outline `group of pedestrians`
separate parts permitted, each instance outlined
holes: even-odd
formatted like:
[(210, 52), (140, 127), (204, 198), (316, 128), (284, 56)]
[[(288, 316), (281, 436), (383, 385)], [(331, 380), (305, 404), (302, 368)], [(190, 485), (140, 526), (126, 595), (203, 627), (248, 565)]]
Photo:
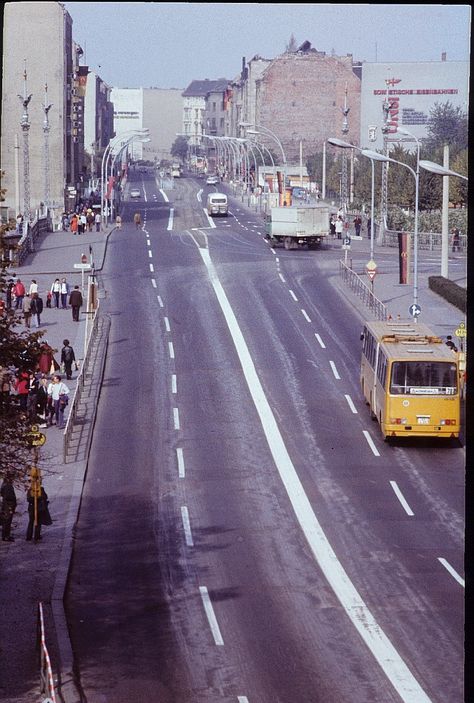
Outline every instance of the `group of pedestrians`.
[[(332, 213), (330, 216), (330, 222), (329, 226), (330, 230), (330, 234), (333, 238), (342, 239), (344, 231), (349, 232), (349, 221), (344, 218), (344, 214), (342, 208), (340, 208), (337, 213)], [(352, 220), (352, 224), (354, 228), (354, 233), (356, 237), (360, 237), (363, 223), (361, 213), (357, 212)], [(369, 215), (367, 219), (367, 237), (371, 239), (371, 219)]]
[[(32, 279), (28, 291), (21, 279), (16, 277), (7, 279), (5, 302), (6, 309), (23, 312), (25, 326), (30, 329), (32, 320), (36, 327), (40, 327), (44, 305), (36, 279)], [(46, 294), (46, 307), (67, 309), (69, 303), (74, 321), (79, 321), (80, 309), (83, 304), (83, 297), (78, 284), (71, 288), (65, 277), (61, 279), (57, 277)]]
[(75, 235), (80, 235), (85, 233), (94, 231), (99, 232), (101, 225), (101, 216), (100, 212), (84, 206), (82, 210), (78, 212), (67, 213), (63, 213), (62, 218), (62, 227), (63, 231), (70, 231)]
[[(35, 543), (42, 539), (41, 530), (43, 525), (51, 525), (52, 521), (49, 509), (49, 501), (48, 496), (43, 486), (39, 484), (38, 489), (32, 482), (26, 492), (26, 498), (28, 506), (28, 523), (26, 531), (26, 541), (31, 541), (33, 538)], [(0, 488), (0, 519), (2, 527), (2, 541), (7, 542), (13, 542), (15, 538), (11, 535), (13, 518), (17, 509), (18, 504), (12, 475), (7, 473)]]

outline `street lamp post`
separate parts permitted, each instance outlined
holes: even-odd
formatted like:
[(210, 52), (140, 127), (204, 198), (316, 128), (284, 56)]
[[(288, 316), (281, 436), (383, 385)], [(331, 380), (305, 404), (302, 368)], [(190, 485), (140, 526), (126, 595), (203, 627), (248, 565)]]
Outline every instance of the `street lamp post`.
[(20, 124), (23, 135), (23, 215), (26, 228), (28, 227), (31, 219), (30, 192), (29, 148), (29, 133), (30, 125), (28, 111), (28, 106), (33, 94), (27, 95), (27, 81), (26, 60), (25, 58), (24, 77), (24, 83), (23, 96), (19, 95), (18, 96), (23, 106), (23, 112)]
[(47, 105), (47, 82), (45, 85), (45, 92), (43, 109), (44, 113), (43, 129), (44, 139), (44, 202), (47, 211), (50, 206), (50, 169), (49, 146), (49, 135), (50, 129), (48, 113), (52, 106), (52, 104)]
[(286, 192), (287, 164), (286, 155), (280, 140), (274, 132), (268, 128), (261, 125), (253, 124), (245, 122), (241, 122), (240, 126), (246, 129), (247, 134), (260, 134), (264, 136), (271, 136), (276, 142), (281, 152), (283, 164), (283, 183), (284, 195)]

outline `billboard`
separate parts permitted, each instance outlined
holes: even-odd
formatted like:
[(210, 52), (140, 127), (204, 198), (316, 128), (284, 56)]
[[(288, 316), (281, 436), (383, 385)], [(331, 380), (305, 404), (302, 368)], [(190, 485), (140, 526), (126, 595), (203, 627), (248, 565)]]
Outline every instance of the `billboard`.
[[(362, 148), (383, 149), (383, 128), (386, 119), (388, 140), (393, 139), (398, 127), (404, 128), (419, 139), (427, 137), (427, 126), (431, 111), (436, 103), (441, 104), (448, 102), (466, 112), (468, 111), (469, 63), (458, 61), (441, 61), (435, 62), (400, 63), (363, 63), (362, 68), (361, 95), (361, 127), (360, 144)], [(413, 148), (407, 143), (407, 148)]]

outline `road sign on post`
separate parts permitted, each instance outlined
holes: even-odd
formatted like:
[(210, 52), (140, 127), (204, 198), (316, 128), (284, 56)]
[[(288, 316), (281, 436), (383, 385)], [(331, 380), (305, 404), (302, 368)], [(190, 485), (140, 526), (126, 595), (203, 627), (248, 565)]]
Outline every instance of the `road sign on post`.
[(421, 313), (421, 307), (417, 304), (412, 304), (409, 308), (409, 313), (415, 318), (417, 318)]
[(374, 260), (371, 259), (366, 265), (366, 271), (369, 278), (371, 282), (371, 290), (373, 294), (373, 284), (375, 276), (377, 272), (377, 265)]

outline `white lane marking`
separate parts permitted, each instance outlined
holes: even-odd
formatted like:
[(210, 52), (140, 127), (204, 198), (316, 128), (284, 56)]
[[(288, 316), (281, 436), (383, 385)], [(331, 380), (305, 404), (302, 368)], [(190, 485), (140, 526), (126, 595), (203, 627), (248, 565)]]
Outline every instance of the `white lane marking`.
[(148, 252), (149, 258), (152, 258), (153, 256), (152, 252), (150, 249)]
[(298, 521), (318, 564), (349, 618), (404, 703), (432, 703), (376, 620), (349, 578), (333, 549), (315, 514), (292, 462), (273, 413), (258, 376), (249, 350), (211, 259), (207, 250), (199, 248), (200, 254), (208, 270), (210, 281), (222, 310), (239, 357), (246, 381), (277, 469), (289, 497)]
[(147, 200), (147, 196), (145, 187), (143, 187), (144, 194), (144, 198), (145, 202), (149, 202)]
[(172, 374), (171, 379), (171, 389), (173, 394), (176, 394), (177, 392), (177, 379), (176, 374)]
[(294, 292), (290, 289), (289, 288), (289, 292), (291, 296), (295, 302), (298, 302), (298, 300)]
[(372, 451), (375, 456), (380, 456), (380, 455), (368, 431), (364, 430), (363, 433)]
[(279, 262), (279, 258), (278, 256), (275, 260), (278, 264)]
[(185, 476), (185, 465), (184, 460), (183, 449), (181, 448), (177, 448), (176, 450), (177, 454), (178, 468), (178, 472), (179, 478), (184, 478)]
[(152, 278), (151, 281), (153, 287), (155, 288), (157, 287), (156, 280)]
[(182, 505), (181, 510), (182, 519), (186, 542), (187, 546), (194, 546), (190, 523), (188, 508)]
[(164, 319), (165, 329), (167, 332), (170, 332), (170, 326), (168, 318), (165, 315)]
[(390, 485), (391, 485), (397, 497), (408, 516), (414, 516), (414, 514), (403, 495), (396, 482), (394, 481), (390, 481)]
[(174, 214), (174, 208), (170, 208), (168, 225), (167, 228), (168, 231), (172, 230), (173, 226)]
[(336, 367), (334, 361), (330, 360), (329, 362), (334, 375), (336, 379), (340, 380), (340, 377)]
[(169, 199), (167, 195), (163, 189), (160, 189), (159, 191), (164, 199), (165, 202), (169, 202)]
[(315, 333), (315, 336), (320, 345), (324, 350), (326, 347), (319, 334), (317, 333)]
[(204, 213), (207, 218), (211, 228), (216, 228), (216, 226), (212, 219), (209, 215), (206, 208), (203, 208)]
[(286, 279), (284, 277), (280, 272), (279, 275), (279, 276), (282, 282), (285, 283), (286, 283)]
[(175, 430), (179, 430), (180, 428), (179, 409), (175, 407), (173, 409), (173, 416), (174, 428)]
[(459, 575), (449, 563), (446, 559), (439, 557), (438, 556), (438, 561), (442, 564), (458, 583), (464, 588), (465, 586), (465, 582), (463, 578)]
[(201, 189), (197, 192), (196, 196), (199, 203), (202, 203), (202, 195), (203, 189)]
[(153, 264), (149, 264), (150, 270), (150, 272), (154, 273), (152, 272), (154, 272), (154, 268)]
[(211, 601), (209, 595), (207, 587), (201, 585), (199, 588), (205, 611), (211, 630), (216, 646), (223, 646), (224, 642), (221, 634)]
[(349, 405), (350, 409), (351, 409), (352, 413), (357, 414), (358, 412), (354, 405), (354, 404), (350, 396), (349, 395), (345, 395), (346, 400)]
[(249, 703), (249, 701), (247, 697), (245, 696), (238, 696), (238, 703)]
[(160, 296), (158, 294), (157, 299), (160, 307), (162, 308), (164, 307), (163, 302)]
[(169, 350), (169, 354), (171, 359), (174, 359), (175, 357), (174, 349), (172, 341), (168, 343)]
[(311, 323), (311, 319), (310, 318), (304, 309), (301, 309), (301, 311), (306, 320), (310, 323)]

